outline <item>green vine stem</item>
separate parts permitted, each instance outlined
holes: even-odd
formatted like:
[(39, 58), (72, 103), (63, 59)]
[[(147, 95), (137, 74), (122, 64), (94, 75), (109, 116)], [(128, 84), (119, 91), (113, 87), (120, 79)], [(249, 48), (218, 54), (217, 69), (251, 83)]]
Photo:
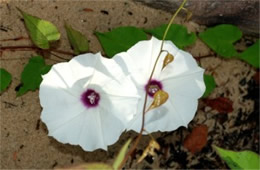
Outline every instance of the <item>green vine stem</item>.
[[(137, 137), (133, 145), (130, 149), (121, 163), (119, 167), (119, 169), (122, 169), (126, 162), (133, 153), (134, 152), (136, 148), (139, 143), (142, 136), (143, 130), (144, 132), (145, 116), (146, 111), (147, 99), (148, 95), (146, 91), (145, 98), (143, 107), (142, 118), (142, 122), (140, 132)], [(178, 14), (183, 8), (187, 0), (183, 0), (183, 1), (180, 6), (174, 14), (171, 19), (164, 33), (161, 45), (159, 54), (158, 55), (149, 78), (148, 82), (150, 82), (154, 73), (155, 69), (161, 54), (164, 50), (163, 49), (164, 42), (170, 27), (174, 20)]]

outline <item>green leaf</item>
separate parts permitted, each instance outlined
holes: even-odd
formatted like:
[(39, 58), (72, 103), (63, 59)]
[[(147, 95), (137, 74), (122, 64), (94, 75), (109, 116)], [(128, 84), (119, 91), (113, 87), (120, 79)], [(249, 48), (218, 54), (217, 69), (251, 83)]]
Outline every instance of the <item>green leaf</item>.
[(41, 19), (37, 17), (31, 15), (19, 9), (18, 9), (21, 13), (22, 14), (24, 19), (25, 25), (34, 44), (38, 47), (44, 49), (49, 49), (50, 47), (49, 41), (50, 42), (58, 40), (59, 40), (60, 36), (60, 34), (56, 27), (51, 23), (47, 21)]
[(4, 69), (2, 68), (0, 68), (0, 92), (2, 92), (8, 87), (11, 82), (12, 77), (11, 74)]
[(21, 75), (21, 81), (22, 85), (18, 92), (17, 91), (17, 96), (21, 96), (22, 95), (28, 91), (31, 90), (33, 91), (39, 88), (39, 86), (42, 80), (42, 75), (46, 74), (50, 69), (52, 67), (49, 65), (45, 65), (44, 59), (40, 56), (35, 56), (30, 59), (28, 64), (25, 66), (23, 71)]
[[(167, 34), (165, 39), (167, 40), (171, 40), (177, 47), (182, 49), (187, 46), (191, 45), (196, 41), (196, 37), (195, 33), (188, 33), (187, 29), (185, 26), (177, 24), (172, 24)], [(144, 30), (146, 31), (146, 32), (151, 34), (157, 38), (160, 39), (162, 39), (167, 26), (167, 24), (164, 24), (160, 26), (153, 29)]]
[(115, 169), (119, 169), (121, 167), (119, 167), (124, 158), (129, 145), (131, 143), (131, 139), (128, 139), (128, 140), (121, 149), (115, 160), (113, 164), (113, 168)]
[(241, 53), (239, 54), (239, 58), (245, 61), (253, 66), (257, 68), (259, 68), (259, 54), (260, 56), (259, 51), (259, 39), (255, 44), (251, 46)]
[(65, 24), (65, 28), (66, 30), (67, 36), (71, 45), (73, 49), (75, 54), (77, 55), (84, 52), (87, 52), (89, 47), (87, 38), (84, 35), (67, 24)]
[(219, 147), (213, 145), (213, 147), (217, 152), (220, 157), (224, 160), (231, 169), (260, 169), (259, 163), (260, 165), (260, 159), (259, 155), (251, 151), (245, 151), (237, 152), (223, 149)]
[(78, 166), (71, 167), (68, 169), (75, 170), (83, 169), (86, 170), (91, 170), (95, 169), (102, 170), (113, 170), (112, 166), (104, 163), (83, 163), (85, 164), (76, 165)]
[(206, 31), (200, 33), (199, 36), (201, 40), (205, 43), (214, 51), (219, 55), (225, 58), (230, 58), (238, 55), (238, 54), (233, 45), (233, 43), (240, 39), (242, 37), (242, 33), (239, 28), (233, 25), (226, 24), (222, 24), (212, 28), (208, 28)]
[(204, 80), (206, 87), (206, 89), (203, 95), (204, 98), (209, 96), (215, 88), (216, 86), (216, 84), (213, 76), (204, 74)]
[(147, 38), (147, 36), (143, 30), (135, 27), (121, 27), (117, 28), (112, 30), (112, 31), (105, 33), (95, 32), (95, 34), (98, 38), (105, 52), (108, 56), (110, 58), (111, 58), (116, 54), (120, 52), (126, 51), (140, 40), (146, 40)]

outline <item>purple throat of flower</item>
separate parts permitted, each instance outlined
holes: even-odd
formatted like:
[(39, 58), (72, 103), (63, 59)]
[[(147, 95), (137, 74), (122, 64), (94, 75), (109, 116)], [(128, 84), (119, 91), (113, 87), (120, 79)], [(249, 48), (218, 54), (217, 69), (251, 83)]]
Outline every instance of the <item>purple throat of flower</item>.
[(163, 88), (163, 86), (161, 82), (157, 80), (152, 80), (145, 85), (145, 89), (147, 93), (150, 97), (153, 97), (155, 93)]
[(83, 94), (82, 92), (81, 99), (81, 100), (85, 107), (86, 106), (88, 108), (90, 108), (97, 107), (99, 103), (100, 99), (100, 97), (99, 93), (92, 89), (87, 89)]

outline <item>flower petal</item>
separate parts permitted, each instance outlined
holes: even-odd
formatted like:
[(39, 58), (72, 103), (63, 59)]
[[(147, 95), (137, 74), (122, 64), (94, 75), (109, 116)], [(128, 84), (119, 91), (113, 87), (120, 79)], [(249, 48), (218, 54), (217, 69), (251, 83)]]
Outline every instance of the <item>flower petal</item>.
[[(145, 130), (150, 133), (160, 131), (171, 131), (175, 130), (179, 127), (181, 126), (185, 126), (186, 127), (188, 123), (192, 120), (196, 111), (198, 103), (197, 99), (192, 99), (177, 95), (173, 95), (175, 96), (170, 96), (169, 100), (165, 104), (160, 107), (150, 111), (145, 114)], [(129, 127), (128, 130), (133, 130), (137, 132), (140, 132), (142, 117), (140, 113), (135, 119), (135, 120), (129, 123)], [(188, 105), (189, 107), (186, 106)], [(185, 106), (187, 107), (182, 107)]]
[(75, 57), (71, 60), (68, 63), (68, 65), (71, 69), (72, 74), (73, 72), (74, 78), (72, 78), (78, 80), (80, 79), (88, 77), (92, 75), (95, 69), (96, 64), (97, 64), (99, 59), (101, 56), (101, 54), (99, 53), (95, 54), (87, 53), (89, 54), (78, 55), (80, 56)]
[(189, 73), (182, 76), (174, 77), (163, 80), (162, 83), (164, 84), (164, 88), (166, 92), (167, 91), (171, 94), (177, 93), (177, 94), (185, 96), (188, 98), (192, 98), (197, 99), (202, 96), (205, 90), (205, 86), (204, 82), (203, 77), (204, 70), (198, 68), (195, 72)]
[(113, 109), (107, 110), (110, 108), (108, 108), (105, 110), (104, 111), (103, 108), (100, 111), (100, 115), (99, 117), (100, 121), (100, 125), (102, 132), (102, 136), (104, 141), (106, 145), (110, 145), (115, 143), (119, 138), (121, 134), (125, 129), (125, 126), (123, 121), (119, 120), (117, 116), (115, 116), (115, 112), (113, 111), (119, 111)]
[(107, 149), (107, 145), (104, 142), (103, 136), (100, 125), (99, 117), (99, 113), (97, 109), (91, 109), (91, 111), (87, 111), (87, 110), (81, 113), (73, 119), (72, 119), (66, 123), (67, 124), (56, 129), (52, 130), (49, 131), (49, 135), (52, 136), (62, 143), (68, 143), (76, 145), (80, 145), (83, 149), (88, 151), (92, 151), (98, 148)]
[(190, 74), (199, 70), (201, 70), (201, 69), (198, 65), (193, 57), (188, 53), (181, 50), (179, 50), (175, 57), (174, 61), (167, 65), (163, 71), (161, 73), (161, 80), (162, 80), (174, 77), (184, 76), (188, 74)]
[(49, 130), (52, 130), (58, 128), (62, 126), (66, 126), (66, 123), (73, 119), (83, 112), (85, 109), (81, 102), (77, 102), (79, 103), (70, 103), (66, 105), (61, 105), (61, 104), (51, 107), (44, 107), (42, 112), (41, 117), (42, 121), (46, 124)]
[[(117, 54), (114, 58), (115, 61), (119, 63), (123, 68), (127, 68), (127, 71), (131, 74), (133, 79), (137, 85), (141, 85), (142, 86), (146, 84), (153, 69), (156, 60), (158, 56), (160, 51), (161, 41), (153, 37), (152, 36), (151, 40), (141, 41), (136, 44), (132, 47), (126, 52), (124, 52)], [(163, 52), (160, 56), (158, 62), (158, 63), (155, 69), (154, 76), (152, 76), (156, 79), (160, 73), (162, 69), (164, 57), (167, 55), (167, 52)], [(176, 54), (178, 49), (175, 46), (168, 51), (173, 55)]]

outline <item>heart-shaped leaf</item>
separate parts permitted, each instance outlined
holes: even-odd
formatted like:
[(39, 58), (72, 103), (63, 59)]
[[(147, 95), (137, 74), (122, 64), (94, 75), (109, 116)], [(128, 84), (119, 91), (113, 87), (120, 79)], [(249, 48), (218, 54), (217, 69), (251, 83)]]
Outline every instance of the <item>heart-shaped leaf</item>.
[(38, 47), (44, 49), (49, 49), (50, 47), (49, 41), (50, 42), (58, 40), (59, 40), (60, 36), (60, 34), (56, 27), (51, 23), (49, 21), (43, 20), (37, 17), (31, 15), (19, 9), (18, 9), (21, 13), (22, 14), (24, 19), (25, 25), (34, 44)]
[(70, 25), (66, 24), (65, 23), (65, 27), (67, 35), (67, 36), (71, 45), (73, 49), (75, 54), (77, 55), (81, 53), (87, 52), (88, 50), (88, 41), (87, 39), (83, 34), (76, 30), (71, 27)]
[(203, 95), (204, 98), (209, 96), (216, 87), (216, 84), (213, 76), (204, 74), (204, 80), (206, 87), (206, 89)]
[(260, 56), (259, 51), (260, 51), (259, 48), (259, 39), (256, 43), (251, 46), (241, 53), (239, 54), (239, 58), (245, 61), (253, 66), (257, 68), (259, 68), (259, 54)]
[(11, 74), (4, 69), (2, 68), (0, 68), (0, 92), (2, 92), (8, 87), (11, 82), (12, 77)]
[(219, 55), (226, 58), (234, 57), (238, 55), (238, 54), (233, 45), (233, 43), (240, 39), (242, 37), (242, 33), (239, 28), (233, 25), (226, 24), (222, 24), (211, 28), (209, 28), (205, 31), (200, 33), (199, 35), (200, 39), (204, 42), (214, 51)]
[(217, 152), (220, 157), (224, 160), (231, 169), (260, 169), (260, 158), (258, 154), (251, 151), (245, 151), (237, 152), (229, 150), (226, 150), (219, 147), (213, 145), (213, 147)]
[[(187, 46), (191, 45), (196, 41), (196, 37), (195, 33), (188, 33), (187, 29), (185, 26), (177, 24), (172, 24), (170, 27), (165, 39), (166, 40), (171, 40), (177, 47), (182, 49)], [(167, 27), (167, 24), (164, 24), (160, 26), (152, 29), (148, 29), (144, 31), (151, 34), (154, 36), (159, 39), (162, 39), (165, 31)]]
[(44, 59), (40, 56), (35, 56), (30, 59), (28, 64), (25, 66), (23, 71), (21, 75), (21, 81), (22, 85), (18, 92), (17, 91), (17, 96), (20, 96), (27, 92), (27, 91), (31, 90), (33, 91), (40, 87), (39, 86), (42, 80), (42, 75), (46, 74), (50, 69), (52, 67), (49, 65), (45, 65)]
[(117, 28), (112, 30), (112, 31), (105, 33), (95, 32), (95, 34), (98, 38), (105, 52), (109, 58), (111, 58), (116, 54), (120, 52), (126, 51), (135, 44), (139, 41), (148, 39), (147, 38), (147, 36), (143, 30), (135, 27), (121, 27)]
[(137, 163), (139, 163), (148, 155), (154, 156), (155, 154), (155, 150), (160, 150), (160, 145), (153, 139), (151, 140), (150, 141), (148, 145), (143, 152), (141, 156), (137, 161)]

